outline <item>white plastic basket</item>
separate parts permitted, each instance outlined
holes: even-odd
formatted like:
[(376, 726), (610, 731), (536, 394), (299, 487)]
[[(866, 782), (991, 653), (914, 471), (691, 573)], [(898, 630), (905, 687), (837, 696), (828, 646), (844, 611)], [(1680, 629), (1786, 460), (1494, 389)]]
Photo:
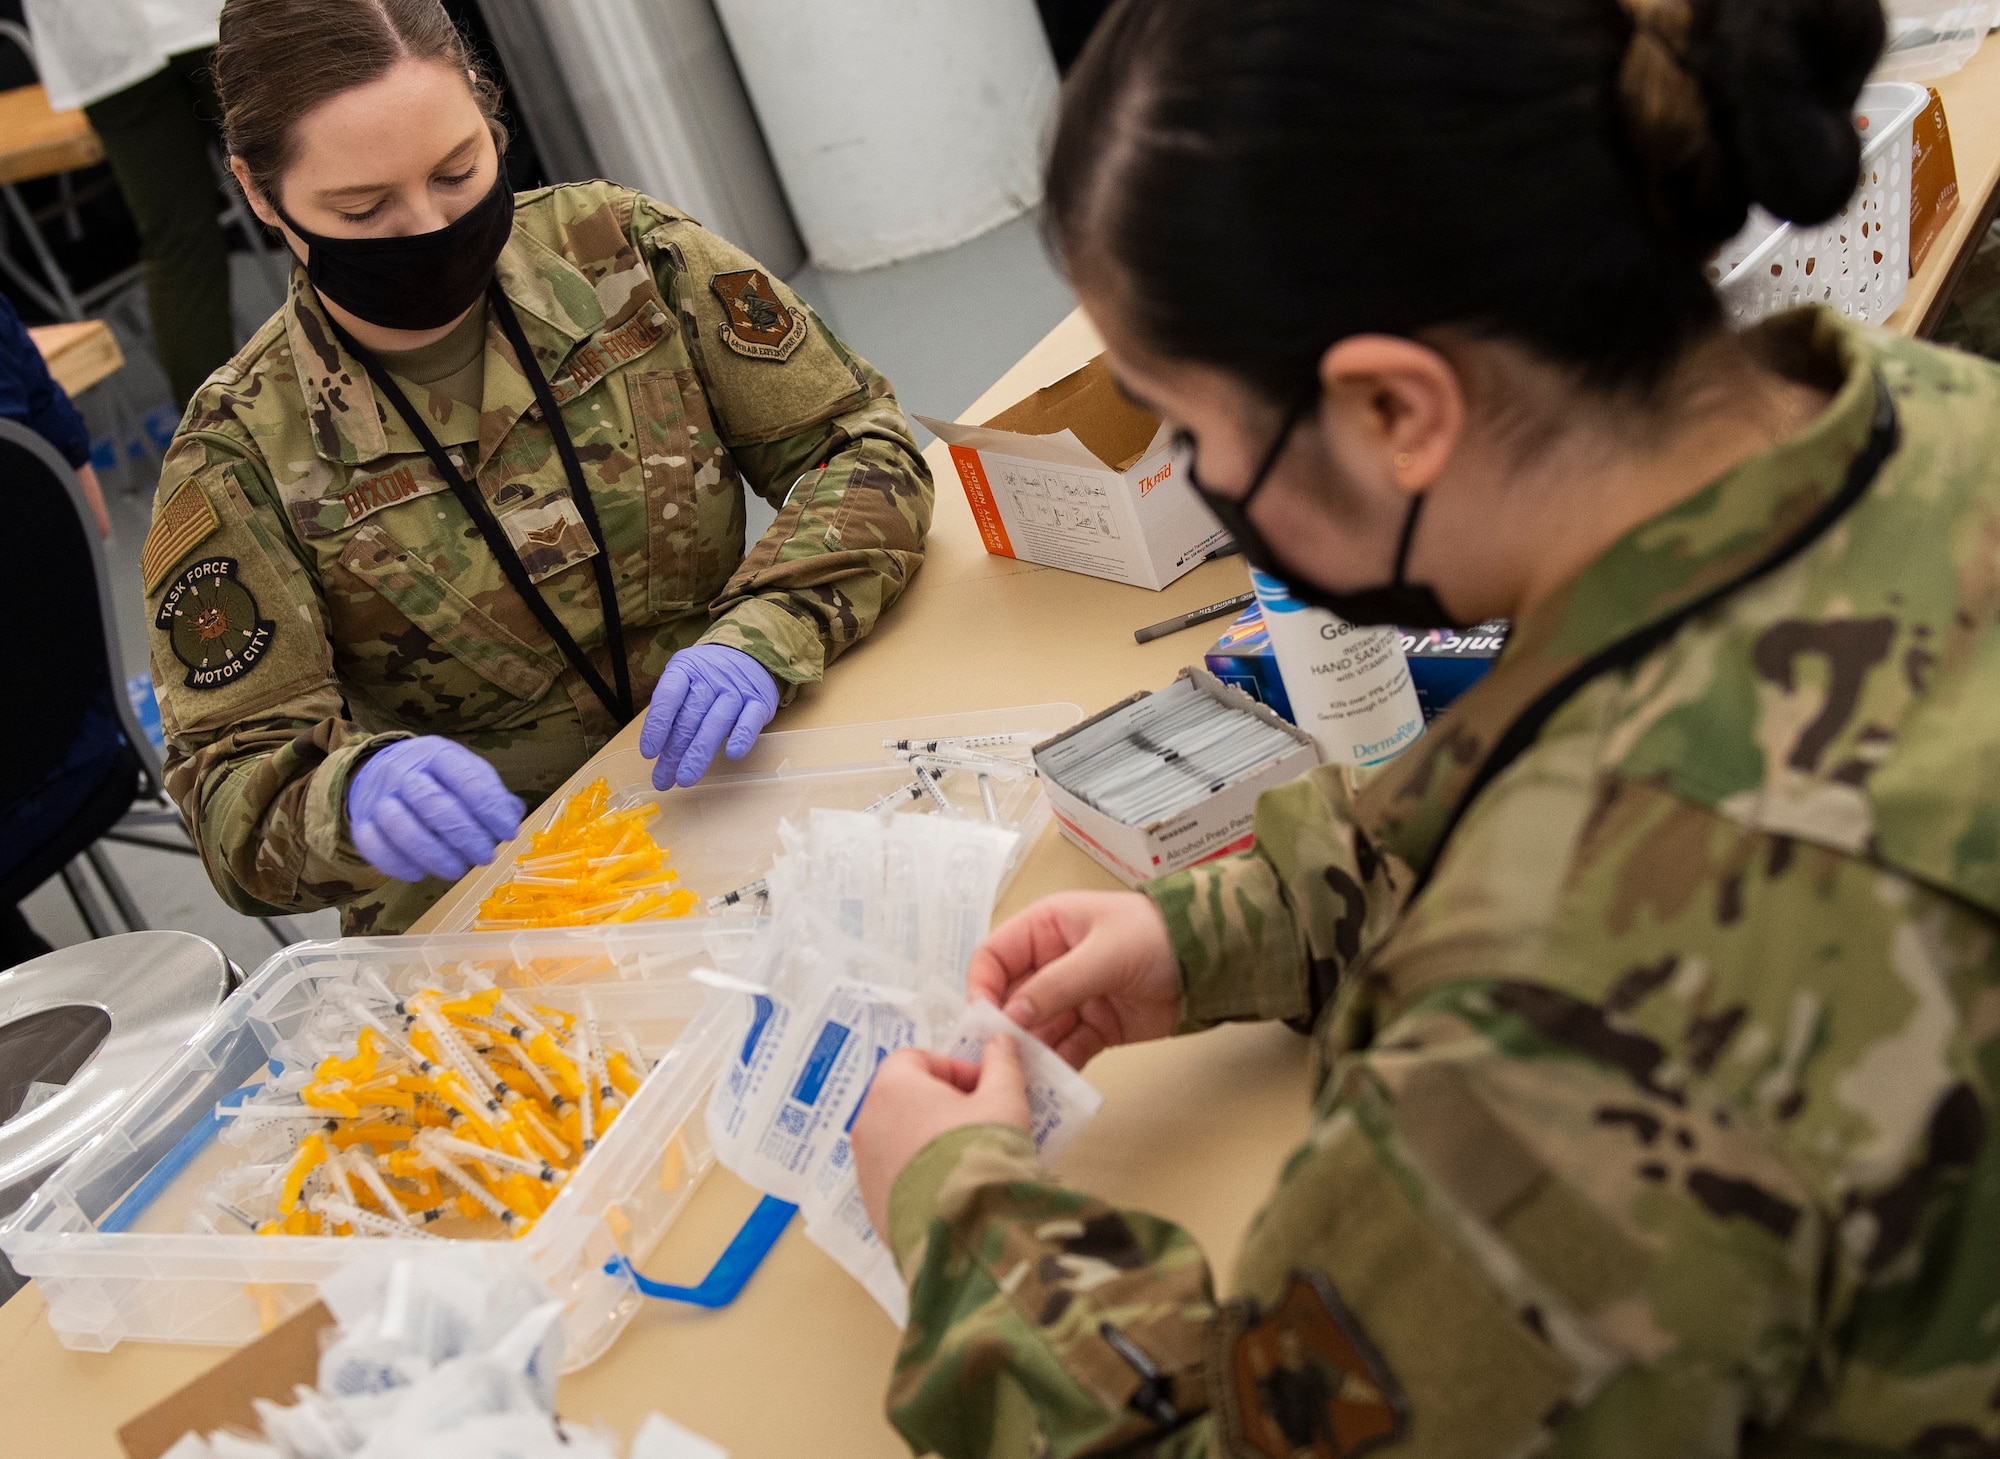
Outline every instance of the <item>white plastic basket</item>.
[(656, 1064), (610, 1131), (584, 1159), (540, 1220), (514, 1244), (565, 1303), (565, 1367), (576, 1368), (601, 1355), (644, 1301), (631, 1282), (605, 1270), (618, 1256), (644, 1261), (714, 1161), (699, 1112), (742, 1024), (739, 1000), (713, 992), (686, 976), (698, 966), (728, 966), (751, 935), (752, 924), (708, 924), (416, 936), (298, 944), (277, 954), (195, 1033), (168, 1066), (134, 1096), (116, 1125), (63, 1165), (0, 1229), (0, 1246), (21, 1273), (36, 1278), (59, 1341), (71, 1348), (102, 1352), (125, 1340), (240, 1345), (315, 1298), (318, 1285), (365, 1246), (372, 1253), (418, 1250), (428, 1242), (357, 1238), (200, 1234), (185, 1227), (202, 1186), (242, 1153), (216, 1142), (218, 1100), (265, 1078), (270, 1064), (335, 984), (351, 982), (370, 969), (402, 994), (469, 960), (499, 983), (534, 989), (535, 1001), (574, 1007), (585, 988), (606, 1031), (625, 1029)]
[(1866, 85), (1856, 107), (1856, 123), (1865, 136), (1858, 190), (1835, 218), (1815, 228), (1784, 223), (1757, 208), (1743, 230), (1720, 250), (1709, 268), (1731, 325), (1740, 329), (1783, 309), (1823, 303), (1860, 322), (1880, 323), (1904, 300), (1909, 278), (1910, 175), (1913, 125), (1929, 100), (1926, 88), (1903, 81)]

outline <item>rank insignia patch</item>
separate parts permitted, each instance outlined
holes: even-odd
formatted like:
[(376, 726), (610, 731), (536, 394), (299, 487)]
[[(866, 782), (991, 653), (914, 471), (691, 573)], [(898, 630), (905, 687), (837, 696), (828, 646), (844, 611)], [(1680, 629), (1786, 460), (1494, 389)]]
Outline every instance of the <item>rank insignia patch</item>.
[(711, 288), (723, 304), (727, 316), (717, 332), (723, 344), (734, 351), (748, 357), (782, 362), (789, 359), (806, 337), (807, 327), (805, 313), (788, 308), (780, 299), (775, 288), (762, 271), (754, 269), (718, 274), (711, 279)]
[(1401, 1391), (1361, 1327), (1322, 1274), (1293, 1271), (1281, 1302), (1260, 1317), (1251, 1302), (1230, 1303), (1213, 1330), (1209, 1381), (1229, 1453), (1248, 1459), (1353, 1459), (1402, 1437), (1406, 1409)]
[(274, 638), (275, 622), (260, 618), (256, 600), (236, 576), (238, 565), (234, 558), (207, 558), (188, 567), (167, 589), (155, 618), (155, 627), (169, 635), (173, 652), (188, 670), (183, 684), (198, 690), (220, 689), (241, 679), (265, 656)]

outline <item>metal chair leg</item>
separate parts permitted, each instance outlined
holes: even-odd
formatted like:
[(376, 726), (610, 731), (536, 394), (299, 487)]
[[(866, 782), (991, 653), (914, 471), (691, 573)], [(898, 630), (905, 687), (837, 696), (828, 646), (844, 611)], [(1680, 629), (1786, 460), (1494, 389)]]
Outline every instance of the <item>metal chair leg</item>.
[(58, 175), (57, 182), (60, 211), (63, 217), (66, 235), (71, 243), (81, 243), (83, 236), (79, 207), (71, 173), (65, 172)]
[(85, 317), (83, 309), (71, 288), (69, 281), (52, 254), (39, 228), (16, 187), (9, 185), (3, 189), (9, 210), (26, 234), (31, 249), (62, 309), (62, 316), (69, 321), (80, 321)]
[(100, 844), (93, 844), (84, 852), (118, 912), (130, 931), (149, 931), (148, 925), (131, 894)]
[(111, 936), (114, 931), (76, 862), (72, 861), (63, 867), (60, 875), (92, 939)]

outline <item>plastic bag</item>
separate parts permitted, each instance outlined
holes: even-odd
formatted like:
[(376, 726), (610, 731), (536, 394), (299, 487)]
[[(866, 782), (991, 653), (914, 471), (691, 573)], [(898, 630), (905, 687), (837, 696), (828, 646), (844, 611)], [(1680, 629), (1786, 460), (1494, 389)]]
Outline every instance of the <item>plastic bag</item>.
[(1930, 81), (1959, 71), (1980, 47), (2000, 10), (1991, 0), (1886, 0), (1887, 40), (1882, 58), (1870, 78), (1877, 81)]

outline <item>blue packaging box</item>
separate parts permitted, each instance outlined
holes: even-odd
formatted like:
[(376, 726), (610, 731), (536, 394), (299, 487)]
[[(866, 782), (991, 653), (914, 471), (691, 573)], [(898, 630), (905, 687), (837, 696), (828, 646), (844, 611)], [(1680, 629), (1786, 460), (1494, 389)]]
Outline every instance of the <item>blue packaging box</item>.
[[(1434, 719), (1487, 672), (1506, 641), (1509, 624), (1496, 619), (1461, 632), (1453, 630), (1401, 631), (1402, 644), (1426, 722)], [(1244, 610), (1205, 655), (1205, 668), (1219, 680), (1237, 687), (1293, 723), (1294, 717), (1259, 608), (1254, 604)]]

